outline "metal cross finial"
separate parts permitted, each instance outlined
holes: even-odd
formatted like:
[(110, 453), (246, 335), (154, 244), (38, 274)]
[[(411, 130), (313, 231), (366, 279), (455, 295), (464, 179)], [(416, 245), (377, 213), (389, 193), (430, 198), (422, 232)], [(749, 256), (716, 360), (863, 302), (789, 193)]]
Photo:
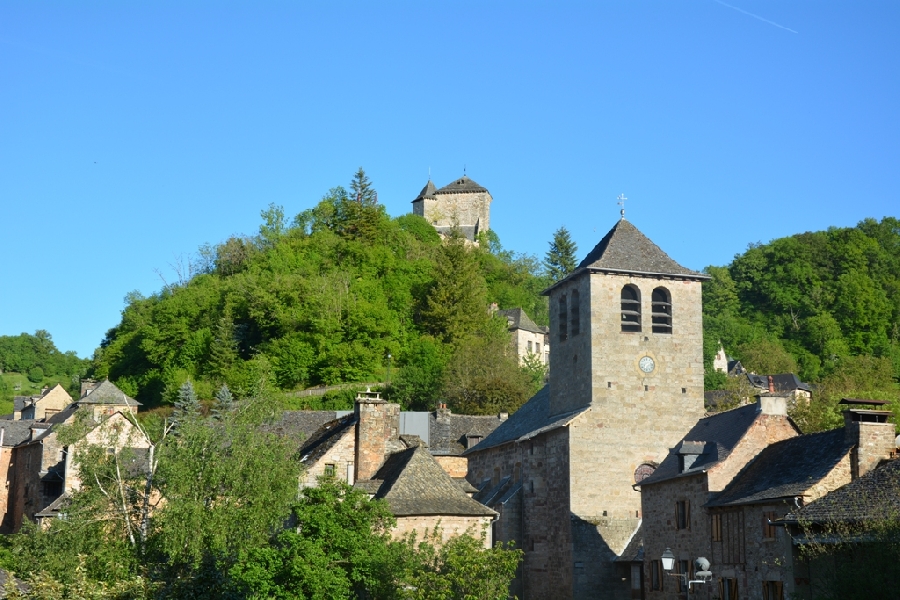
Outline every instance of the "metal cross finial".
[(623, 220), (625, 217), (625, 202), (627, 199), (624, 194), (620, 194), (617, 198), (620, 202), (616, 203), (622, 207), (620, 211), (621, 217)]

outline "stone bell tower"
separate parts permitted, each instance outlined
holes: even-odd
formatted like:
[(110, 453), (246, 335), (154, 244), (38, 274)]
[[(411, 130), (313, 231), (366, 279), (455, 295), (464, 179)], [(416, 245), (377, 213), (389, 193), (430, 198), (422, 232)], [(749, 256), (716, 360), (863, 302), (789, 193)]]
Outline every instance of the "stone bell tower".
[[(549, 379), (549, 420), (572, 414), (567, 443), (573, 564), (607, 564), (622, 553), (641, 523), (641, 497), (631, 486), (653, 469), (704, 413), (703, 380), (701, 282), (709, 277), (678, 265), (623, 216), (570, 275), (543, 292), (549, 296), (553, 350)], [(610, 598), (618, 580), (612, 569), (573, 570), (573, 598)]]

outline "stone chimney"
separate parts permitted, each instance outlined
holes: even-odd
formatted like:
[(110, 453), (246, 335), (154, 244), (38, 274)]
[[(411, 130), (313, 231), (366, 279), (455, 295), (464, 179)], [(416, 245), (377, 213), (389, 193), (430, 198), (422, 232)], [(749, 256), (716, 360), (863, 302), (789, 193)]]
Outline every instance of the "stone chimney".
[[(773, 392), (761, 394), (757, 396), (757, 412), (766, 415), (787, 417), (787, 412), (788, 399), (786, 396), (777, 394)], [(770, 376), (770, 387), (772, 387), (771, 378)]]
[(896, 450), (896, 434), (894, 424), (887, 421), (892, 414), (890, 411), (855, 408), (859, 405), (869, 404), (878, 407), (887, 403), (883, 401), (844, 399), (839, 403), (855, 407), (843, 411), (845, 426), (845, 441), (852, 446), (850, 457), (851, 461), (851, 478), (854, 480), (876, 467), (881, 460), (891, 458)]
[(395, 441), (399, 439), (399, 404), (392, 404), (381, 398), (379, 393), (368, 390), (357, 395), (355, 406), (355, 415), (357, 420), (356, 433), (356, 454), (355, 458), (356, 468), (355, 481), (368, 480), (372, 478), (383, 464), (389, 449), (393, 448)]
[(768, 391), (771, 395), (775, 393), (774, 380), (773, 376), (769, 374), (768, 379)]

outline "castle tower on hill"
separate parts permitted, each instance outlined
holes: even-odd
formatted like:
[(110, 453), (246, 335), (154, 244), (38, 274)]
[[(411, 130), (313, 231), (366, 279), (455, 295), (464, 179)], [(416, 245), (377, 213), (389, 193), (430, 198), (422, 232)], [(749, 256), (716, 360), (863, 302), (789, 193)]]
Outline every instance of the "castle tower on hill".
[(550, 302), (550, 335), (554, 349), (547, 386), (467, 454), (469, 458), (469, 479), (475, 486), (505, 486), (509, 489), (485, 492), (484, 498), (504, 498), (496, 531), (499, 540), (514, 540), (525, 552), (523, 568), (514, 593), (523, 598), (615, 600), (631, 597), (633, 546), (640, 540), (641, 496), (632, 486), (650, 474), (704, 413), (703, 384), (701, 283), (707, 276), (680, 266), (623, 217), (582, 261), (573, 273), (544, 291)]
[(493, 199), (488, 190), (465, 175), (442, 188), (436, 189), (431, 179), (413, 201), (413, 213), (426, 219), (442, 235), (448, 235), (454, 226), (458, 227), (469, 241), (475, 241), (479, 233), (490, 230), (490, 205)]

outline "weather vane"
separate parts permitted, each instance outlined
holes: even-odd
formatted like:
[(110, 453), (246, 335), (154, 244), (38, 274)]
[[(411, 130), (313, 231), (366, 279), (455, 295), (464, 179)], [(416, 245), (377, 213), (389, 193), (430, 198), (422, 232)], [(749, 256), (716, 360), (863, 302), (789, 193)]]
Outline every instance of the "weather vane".
[(617, 198), (619, 200), (617, 204), (621, 206), (622, 207), (620, 211), (621, 217), (623, 220), (625, 217), (625, 202), (627, 199), (624, 194), (620, 194)]

